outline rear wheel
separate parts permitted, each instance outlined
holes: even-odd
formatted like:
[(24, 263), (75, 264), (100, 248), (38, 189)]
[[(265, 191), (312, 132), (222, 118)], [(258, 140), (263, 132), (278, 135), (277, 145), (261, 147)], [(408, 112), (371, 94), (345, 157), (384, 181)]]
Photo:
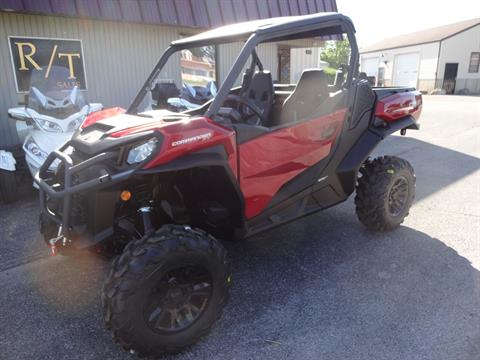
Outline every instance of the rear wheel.
[(373, 160), (366, 163), (360, 170), (361, 176), (358, 181), (355, 200), (357, 215), (359, 219), (368, 229), (376, 231), (386, 231), (391, 230), (399, 226), (404, 220), (408, 213), (414, 198), (415, 188), (415, 175), (412, 167), (407, 161), (397, 157), (389, 156), (385, 156)]
[(198, 341), (200, 337), (208, 333), (214, 323), (220, 316), (227, 300), (230, 272), (225, 250), (221, 244), (211, 236), (200, 230), (182, 226), (167, 225), (150, 235), (129, 243), (122, 254), (113, 262), (111, 271), (106, 280), (102, 297), (105, 322), (116, 340), (127, 350), (133, 350), (143, 356), (157, 356), (167, 352), (177, 352)]
[(14, 171), (0, 170), (0, 193), (2, 198), (5, 203), (10, 203), (14, 202), (17, 198), (17, 187), (15, 173)]

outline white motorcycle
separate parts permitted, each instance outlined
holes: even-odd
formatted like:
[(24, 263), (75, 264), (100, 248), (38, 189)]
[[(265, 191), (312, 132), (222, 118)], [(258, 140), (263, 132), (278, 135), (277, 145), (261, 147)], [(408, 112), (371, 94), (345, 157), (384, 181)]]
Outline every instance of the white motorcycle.
[[(87, 103), (79, 91), (75, 80), (69, 79), (69, 72), (67, 68), (52, 66), (47, 75), (47, 69), (33, 72), (31, 78), (31, 87), (24, 106), (8, 109), (8, 116), (18, 121), (16, 122), (18, 136), (23, 143), (23, 149), (25, 153), (25, 160), (33, 177), (51, 152), (70, 139), (75, 131), (82, 123), (87, 115), (103, 108), (101, 103)], [(53, 163), (51, 169), (55, 170), (57, 164)]]
[(217, 95), (217, 89), (215, 84), (212, 80), (204, 86), (193, 86), (184, 82), (180, 91), (172, 80), (165, 80), (165, 81), (157, 83), (151, 93), (153, 102), (152, 109), (165, 109), (176, 112), (180, 112), (195, 109), (204, 104)]

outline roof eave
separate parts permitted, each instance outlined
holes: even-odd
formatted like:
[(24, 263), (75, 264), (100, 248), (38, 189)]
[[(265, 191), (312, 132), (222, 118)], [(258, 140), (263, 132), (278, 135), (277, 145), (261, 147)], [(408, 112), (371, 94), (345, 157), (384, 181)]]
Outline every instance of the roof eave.
[(409, 45), (404, 45), (392, 47), (388, 47), (375, 49), (371, 50), (363, 51), (365, 50), (360, 49), (359, 52), (361, 55), (371, 53), (389, 50), (391, 50), (409, 47), (423, 45), (427, 44), (438, 43), (442, 41), (443, 39), (439, 40), (436, 40), (424, 42), (408, 44)]

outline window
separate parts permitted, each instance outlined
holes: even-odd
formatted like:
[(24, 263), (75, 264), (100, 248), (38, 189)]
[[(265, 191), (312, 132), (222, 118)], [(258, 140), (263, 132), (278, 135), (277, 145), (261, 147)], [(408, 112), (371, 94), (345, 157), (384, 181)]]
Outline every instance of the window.
[(181, 75), (183, 83), (187, 83), (193, 86), (205, 86), (210, 82), (215, 80), (215, 46), (205, 46), (203, 47), (187, 49), (181, 51), (180, 63), (181, 67)]
[(467, 71), (470, 73), (477, 73), (479, 72), (480, 62), (480, 52), (472, 52), (470, 58), (469, 70)]

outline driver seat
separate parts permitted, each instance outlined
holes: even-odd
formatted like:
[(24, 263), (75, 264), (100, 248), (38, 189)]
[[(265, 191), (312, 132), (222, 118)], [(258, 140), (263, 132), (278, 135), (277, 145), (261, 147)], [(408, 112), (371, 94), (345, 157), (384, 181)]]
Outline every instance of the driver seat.
[[(264, 120), (269, 118), (273, 105), (274, 93), (274, 87), (271, 73), (268, 71), (256, 71), (253, 75), (246, 89), (242, 90), (241, 96), (249, 99), (255, 103), (259, 108), (263, 110)], [(260, 125), (266, 125), (261, 123), (261, 119), (250, 109), (246, 106), (242, 106), (241, 112), (245, 115), (246, 118), (245, 123), (253, 125), (257, 124)]]

